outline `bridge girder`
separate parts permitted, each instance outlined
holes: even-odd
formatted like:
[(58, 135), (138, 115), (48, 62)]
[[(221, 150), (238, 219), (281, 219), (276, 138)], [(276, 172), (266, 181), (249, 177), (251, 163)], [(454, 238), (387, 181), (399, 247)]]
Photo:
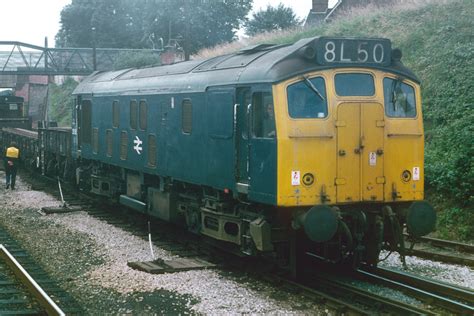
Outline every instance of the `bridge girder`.
[(111, 70), (119, 55), (123, 53), (140, 53), (147, 52), (151, 54), (161, 54), (162, 50), (152, 49), (125, 49), (103, 48), (53, 48), (43, 47), (15, 41), (0, 41), (0, 75), (88, 75), (97, 70)]

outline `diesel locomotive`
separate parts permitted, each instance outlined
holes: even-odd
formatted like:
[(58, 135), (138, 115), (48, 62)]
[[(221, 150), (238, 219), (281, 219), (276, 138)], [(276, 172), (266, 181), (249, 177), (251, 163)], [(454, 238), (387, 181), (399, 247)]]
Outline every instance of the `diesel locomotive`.
[(55, 165), (61, 175), (68, 174), (82, 190), (118, 200), (124, 205), (162, 220), (186, 227), (189, 231), (212, 238), (229, 249), (242, 254), (267, 256), (289, 264), (301, 253), (309, 253), (330, 262), (365, 263), (376, 266), (382, 248), (403, 253), (403, 231), (415, 237), (427, 234), (435, 228), (436, 212), (424, 199), (423, 161), (424, 140), (419, 79), (401, 63), (402, 51), (392, 48), (389, 39), (366, 38), (315, 37), (301, 40), (291, 45), (255, 45), (227, 55), (163, 66), (94, 73), (82, 81), (73, 93), (75, 104), (71, 134), (65, 137), (70, 154)]
[(0, 92), (0, 128), (7, 127), (11, 127), (27, 129), (31, 129), (31, 120), (28, 116), (27, 110), (24, 104), (24, 97), (15, 96), (9, 89), (4, 91)]

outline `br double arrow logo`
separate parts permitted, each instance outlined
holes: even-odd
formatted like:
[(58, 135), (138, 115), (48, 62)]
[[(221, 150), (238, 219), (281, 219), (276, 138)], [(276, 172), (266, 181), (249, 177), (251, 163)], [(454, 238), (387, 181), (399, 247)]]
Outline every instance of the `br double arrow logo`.
[(133, 148), (137, 153), (137, 154), (141, 155), (141, 153), (143, 149), (143, 147), (141, 146), (143, 142), (138, 136), (136, 136), (134, 142), (135, 146)]

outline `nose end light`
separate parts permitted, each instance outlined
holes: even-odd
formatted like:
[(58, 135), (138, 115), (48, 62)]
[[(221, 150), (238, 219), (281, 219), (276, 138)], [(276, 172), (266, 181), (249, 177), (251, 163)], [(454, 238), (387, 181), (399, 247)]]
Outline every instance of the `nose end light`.
[(412, 176), (410, 171), (408, 170), (404, 170), (401, 175), (401, 179), (405, 182), (407, 182), (411, 180)]

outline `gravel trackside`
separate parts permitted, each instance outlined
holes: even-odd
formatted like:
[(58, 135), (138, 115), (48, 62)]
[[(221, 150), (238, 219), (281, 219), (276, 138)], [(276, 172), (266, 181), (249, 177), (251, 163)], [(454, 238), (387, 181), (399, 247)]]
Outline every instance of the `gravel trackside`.
[[(254, 279), (242, 273), (217, 270), (190, 271), (170, 274), (154, 275), (134, 270), (127, 266), (127, 261), (146, 261), (151, 259), (149, 245), (147, 241), (95, 218), (82, 211), (64, 214), (43, 215), (39, 212), (42, 207), (60, 206), (60, 202), (53, 197), (42, 192), (31, 190), (28, 184), (17, 178), (17, 189), (13, 191), (0, 187), (0, 225), (10, 232), (30, 254), (51, 276), (83, 306), (86, 314), (138, 314), (142, 315), (167, 314), (328, 314), (327, 310), (305, 297)], [(154, 247), (155, 256), (166, 260), (173, 256), (166, 250)], [(0, 178), (4, 180), (4, 173), (0, 171)]]

